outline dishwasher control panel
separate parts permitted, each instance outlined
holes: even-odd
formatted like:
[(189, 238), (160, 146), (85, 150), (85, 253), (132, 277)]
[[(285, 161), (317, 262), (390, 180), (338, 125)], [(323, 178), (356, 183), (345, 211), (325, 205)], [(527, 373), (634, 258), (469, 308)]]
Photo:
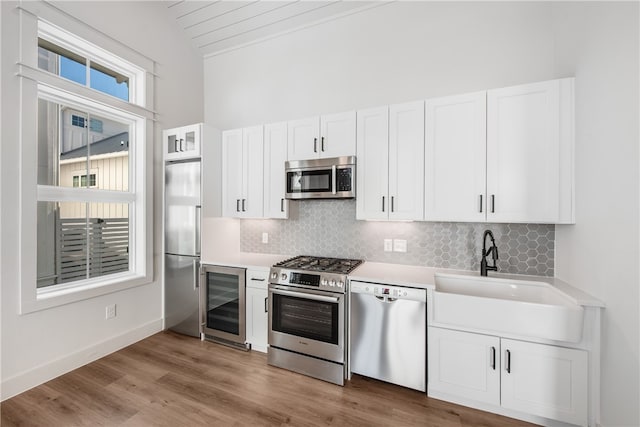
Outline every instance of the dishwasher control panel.
[(411, 288), (394, 286), (390, 286), (385, 284), (351, 281), (350, 284), (350, 291), (353, 293), (367, 294), (384, 298), (409, 300), (426, 302), (426, 290), (424, 289)]

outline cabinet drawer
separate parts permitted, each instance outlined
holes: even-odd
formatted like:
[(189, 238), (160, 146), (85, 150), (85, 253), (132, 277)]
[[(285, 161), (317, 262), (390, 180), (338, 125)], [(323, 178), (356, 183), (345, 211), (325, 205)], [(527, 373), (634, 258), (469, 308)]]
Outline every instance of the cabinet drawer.
[(250, 288), (262, 289), (266, 290), (268, 284), (269, 270), (267, 269), (263, 270), (259, 269), (248, 269), (246, 272), (246, 286)]

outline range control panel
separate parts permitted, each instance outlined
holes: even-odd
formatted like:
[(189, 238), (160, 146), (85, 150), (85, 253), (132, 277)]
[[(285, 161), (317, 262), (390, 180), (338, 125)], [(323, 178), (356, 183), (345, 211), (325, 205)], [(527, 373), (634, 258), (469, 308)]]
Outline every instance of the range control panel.
[(347, 286), (347, 278), (345, 275), (328, 273), (310, 273), (280, 268), (272, 267), (270, 271), (269, 282), (273, 284), (286, 285), (292, 285), (341, 293), (345, 293)]

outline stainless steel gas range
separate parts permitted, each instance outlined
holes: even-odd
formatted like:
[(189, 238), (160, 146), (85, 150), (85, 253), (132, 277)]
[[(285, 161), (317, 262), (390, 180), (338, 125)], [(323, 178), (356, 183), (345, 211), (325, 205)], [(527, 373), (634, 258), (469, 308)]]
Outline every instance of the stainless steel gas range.
[(299, 256), (276, 264), (270, 269), (269, 298), (269, 307), (268, 364), (281, 367), (343, 386), (348, 373), (345, 368), (346, 357), (347, 307), (347, 296), (348, 276), (363, 260), (357, 260), (303, 256)]

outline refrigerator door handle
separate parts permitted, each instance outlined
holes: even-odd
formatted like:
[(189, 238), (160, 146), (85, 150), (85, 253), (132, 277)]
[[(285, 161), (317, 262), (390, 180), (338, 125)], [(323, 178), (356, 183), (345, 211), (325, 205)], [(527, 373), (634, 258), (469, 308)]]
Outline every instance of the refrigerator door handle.
[(196, 204), (195, 209), (195, 237), (194, 241), (195, 245), (195, 252), (196, 256), (201, 256), (201, 238), (200, 234), (201, 228), (201, 206)]
[(198, 290), (199, 286), (200, 286), (199, 279), (199, 273), (200, 275), (199, 268), (199, 260), (195, 259), (193, 261), (193, 273), (194, 281), (193, 279), (194, 286), (194, 290)]

